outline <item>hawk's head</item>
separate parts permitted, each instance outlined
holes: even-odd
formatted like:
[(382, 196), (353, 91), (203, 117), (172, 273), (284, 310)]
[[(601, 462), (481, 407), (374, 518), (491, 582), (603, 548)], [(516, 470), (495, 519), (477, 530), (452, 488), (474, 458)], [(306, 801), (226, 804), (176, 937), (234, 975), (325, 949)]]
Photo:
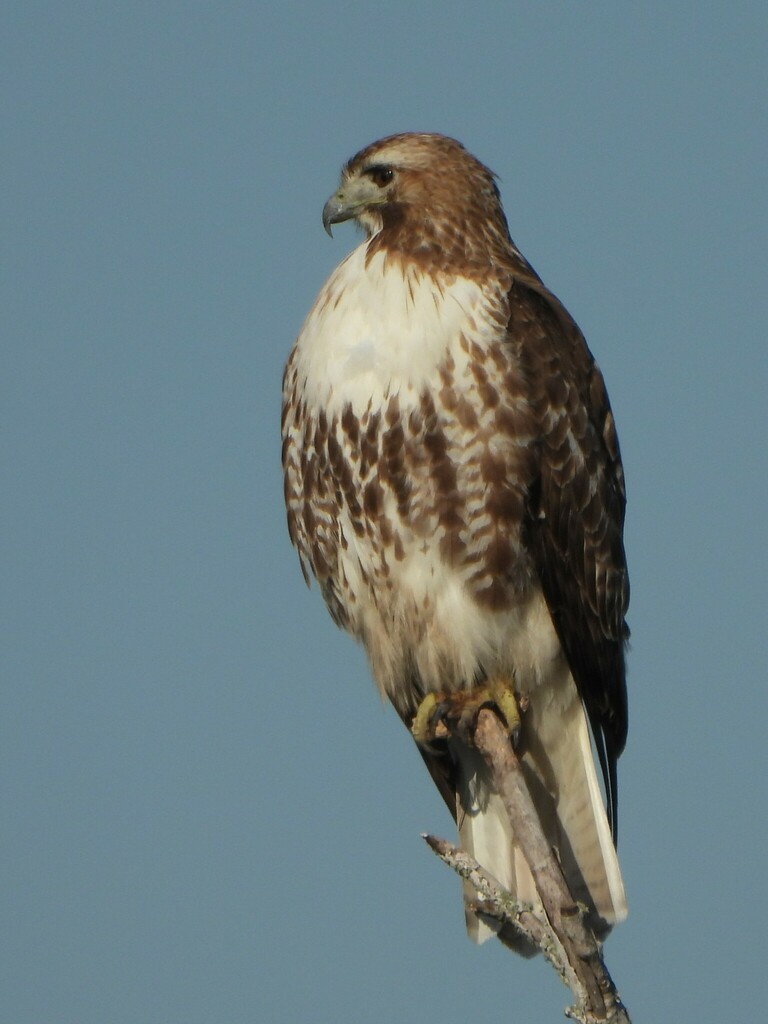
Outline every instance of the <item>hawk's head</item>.
[(330, 234), (332, 225), (354, 218), (369, 237), (380, 235), (380, 244), (390, 251), (416, 258), (422, 263), (430, 260), (443, 267), (458, 260), (474, 263), (482, 252), (487, 256), (509, 246), (508, 231), (493, 173), (455, 140), (438, 134), (406, 133), (388, 137), (368, 146), (353, 157), (343, 168), (339, 189), (328, 199), (323, 210), (323, 225)]

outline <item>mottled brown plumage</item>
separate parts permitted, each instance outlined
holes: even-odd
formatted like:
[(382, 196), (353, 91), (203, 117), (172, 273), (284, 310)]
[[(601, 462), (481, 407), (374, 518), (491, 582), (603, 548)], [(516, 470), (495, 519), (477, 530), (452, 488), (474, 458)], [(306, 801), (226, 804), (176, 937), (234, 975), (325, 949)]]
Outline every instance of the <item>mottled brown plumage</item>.
[[(600, 803), (579, 700), (586, 709), (602, 767), (612, 828), (616, 821), (616, 760), (624, 747), (627, 725), (624, 655), (628, 586), (622, 539), (625, 492), (615, 427), (602, 377), (577, 326), (511, 242), (493, 175), (457, 142), (438, 135), (405, 134), (382, 140), (361, 151), (344, 167), (340, 188), (325, 205), (324, 225), (355, 218), (367, 238), (340, 266), (317, 298), (288, 361), (284, 380), (283, 459), (289, 531), (307, 578), (314, 574), (334, 620), (364, 643), (376, 682), (408, 724), (426, 692), (461, 691), (502, 676), (531, 701), (522, 728), (521, 749), (545, 828), (571, 874), (572, 887), (594, 908), (596, 922), (611, 923), (625, 914), (621, 881)], [(496, 820), (494, 797), (471, 755), (450, 745), (423, 751), (430, 771), (468, 838), (495, 858), (501, 843), (510, 865), (502, 881), (524, 893), (527, 881), (511, 836)]]

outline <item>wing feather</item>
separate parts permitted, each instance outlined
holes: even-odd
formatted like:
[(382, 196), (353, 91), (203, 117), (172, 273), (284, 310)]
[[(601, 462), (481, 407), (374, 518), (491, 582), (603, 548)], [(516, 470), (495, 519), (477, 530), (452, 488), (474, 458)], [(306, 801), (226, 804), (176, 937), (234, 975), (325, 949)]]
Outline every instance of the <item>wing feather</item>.
[(624, 648), (629, 634), (625, 619), (630, 594), (623, 542), (623, 528), (626, 497), (623, 471), (615, 425), (602, 376), (581, 332), (565, 309), (532, 272), (516, 276), (510, 292), (509, 342), (519, 347), (519, 358), (527, 376), (531, 402), (539, 436), (538, 471), (529, 495), (526, 534), (549, 610), (588, 715), (604, 779), (611, 827), (615, 839), (617, 830), (616, 762), (625, 745), (627, 732), (627, 705)]

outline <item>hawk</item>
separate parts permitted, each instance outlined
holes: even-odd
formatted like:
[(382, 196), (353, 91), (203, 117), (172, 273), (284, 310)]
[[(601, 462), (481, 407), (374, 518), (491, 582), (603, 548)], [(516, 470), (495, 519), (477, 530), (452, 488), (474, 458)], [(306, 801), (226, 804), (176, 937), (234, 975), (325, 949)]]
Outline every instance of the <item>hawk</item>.
[[(364, 645), (376, 684), (414, 734), (431, 775), (458, 824), (462, 846), (520, 900), (538, 902), (536, 889), (498, 795), (477, 752), (456, 738), (435, 740), (429, 726), (446, 700), (492, 701), (503, 711), (516, 704), (524, 711), (505, 714), (546, 838), (555, 848), (573, 895), (588, 907), (590, 924), (600, 938), (627, 913), (615, 844), (617, 799), (616, 764), (628, 734), (624, 654), (629, 590), (623, 543), (625, 483), (614, 421), (601, 373), (577, 325), (512, 242), (494, 175), (456, 140), (436, 134), (406, 133), (385, 138), (362, 149), (343, 168), (340, 186), (323, 207), (324, 228), (353, 218), (366, 235), (324, 284), (289, 355), (283, 385), (282, 448), (288, 527), (306, 579), (315, 578), (332, 617)], [(479, 942), (499, 929), (467, 909), (468, 932)], [(506, 925), (499, 936), (525, 955), (535, 951)], [(598, 780), (592, 745), (600, 762), (606, 807)]]

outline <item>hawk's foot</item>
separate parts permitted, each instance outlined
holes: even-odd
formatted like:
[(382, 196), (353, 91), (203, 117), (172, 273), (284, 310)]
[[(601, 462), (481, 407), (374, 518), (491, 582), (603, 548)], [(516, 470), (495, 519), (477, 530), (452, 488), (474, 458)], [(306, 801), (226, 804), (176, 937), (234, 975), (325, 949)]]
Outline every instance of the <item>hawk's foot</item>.
[(438, 723), (437, 714), (440, 699), (437, 693), (431, 691), (422, 700), (411, 723), (411, 732), (416, 742), (421, 746), (426, 746), (437, 737), (435, 731)]
[[(507, 727), (513, 747), (517, 747), (520, 738), (521, 720), (521, 705), (508, 680), (501, 678), (497, 678), (488, 682), (485, 687), (489, 691), (492, 703)], [(487, 702), (482, 706), (489, 706)]]
[(519, 740), (521, 721), (520, 713), (528, 704), (523, 696), (519, 701), (508, 680), (504, 678), (495, 678), (466, 691), (443, 693), (432, 692), (426, 695), (419, 706), (412, 722), (411, 731), (417, 743), (422, 746), (427, 746), (433, 741), (446, 738), (452, 731), (468, 738), (472, 735), (480, 709), (492, 708), (507, 727), (512, 743), (516, 747)]

